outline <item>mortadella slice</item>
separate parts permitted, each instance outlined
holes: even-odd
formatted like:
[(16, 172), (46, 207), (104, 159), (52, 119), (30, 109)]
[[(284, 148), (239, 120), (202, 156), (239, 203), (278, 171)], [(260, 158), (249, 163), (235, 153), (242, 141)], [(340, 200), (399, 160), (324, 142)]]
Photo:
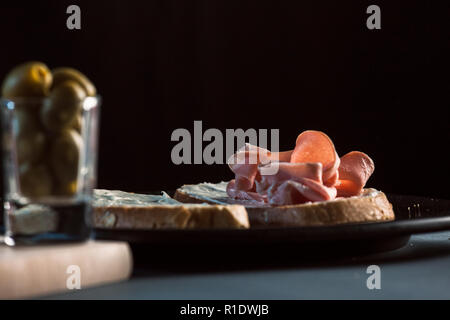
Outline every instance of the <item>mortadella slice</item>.
[(319, 201), (325, 201), (334, 199), (338, 196), (343, 197), (359, 195), (374, 169), (373, 161), (365, 153), (353, 151), (339, 158), (332, 141), (327, 135), (319, 131), (309, 130), (300, 134), (297, 138), (294, 150), (283, 152), (271, 152), (264, 148), (247, 144), (229, 159), (228, 163), (230, 168), (235, 173), (235, 179), (228, 183), (227, 192), (231, 198), (267, 202), (274, 205), (283, 205)]
[(368, 179), (374, 171), (374, 162), (367, 154), (357, 151), (352, 151), (341, 157), (341, 163), (339, 167), (339, 180), (336, 186), (337, 192), (337, 196), (342, 196), (346, 197), (360, 194)]
[(329, 185), (333, 184), (330, 182), (338, 180), (334, 176), (339, 168), (340, 160), (333, 143), (329, 137), (324, 133), (319, 131), (309, 130), (303, 132), (297, 137), (296, 146), (291, 156), (290, 162), (320, 162), (323, 166), (323, 181), (326, 182), (330, 179), (332, 180), (326, 184)]
[(227, 162), (231, 170), (233, 170), (233, 165), (238, 164), (245, 164), (243, 163), (252, 164), (266, 164), (270, 162), (288, 162), (290, 161), (293, 150), (281, 152), (272, 152), (267, 149), (246, 143), (245, 145), (229, 158)]
[(228, 195), (229, 196), (235, 199), (248, 200), (253, 200), (259, 202), (266, 202), (266, 196), (258, 194), (257, 192), (253, 191), (247, 191), (237, 188), (235, 183), (235, 179), (232, 179), (227, 185), (226, 191)]
[(256, 151), (240, 151), (235, 154), (229, 159), (228, 164), (230, 168), (235, 174), (236, 180), (233, 187), (239, 190), (248, 191), (252, 190), (254, 185), (254, 181), (258, 174), (258, 167), (260, 160), (260, 154)]
[(317, 162), (315, 163), (304, 163), (274, 162), (267, 165), (260, 167), (259, 170), (266, 169), (269, 167), (277, 167), (276, 170), (271, 170), (277, 174), (269, 175), (261, 175), (260, 180), (256, 181), (256, 191), (262, 194), (266, 194), (268, 189), (273, 185), (283, 183), (284, 181), (291, 180), (296, 181), (300, 178), (307, 178), (315, 181), (321, 184), (322, 182), (322, 164)]
[(267, 195), (267, 202), (273, 205), (288, 205), (308, 202), (333, 200), (336, 196), (336, 189), (332, 187), (327, 187), (313, 180), (306, 178), (300, 178), (295, 181), (293, 180), (287, 180), (280, 184), (271, 187)]
[(280, 152), (271, 152), (267, 149), (247, 144), (243, 147), (228, 160), (228, 164), (230, 168), (236, 175), (235, 188), (239, 190), (249, 191), (253, 188), (255, 179), (259, 180), (260, 175), (257, 167), (261, 164), (268, 164), (281, 161), (287, 161), (290, 159), (292, 151)]

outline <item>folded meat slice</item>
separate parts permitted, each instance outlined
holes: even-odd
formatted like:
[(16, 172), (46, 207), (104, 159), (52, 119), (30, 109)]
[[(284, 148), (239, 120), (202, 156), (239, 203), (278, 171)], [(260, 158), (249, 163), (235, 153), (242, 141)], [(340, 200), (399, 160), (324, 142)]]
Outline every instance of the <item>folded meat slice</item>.
[(279, 184), (272, 185), (269, 189), (267, 197), (267, 202), (273, 205), (288, 205), (309, 202), (332, 200), (336, 197), (336, 189), (332, 187), (327, 187), (313, 180), (306, 178), (299, 178), (296, 180), (287, 180)]
[(281, 152), (272, 152), (267, 149), (246, 143), (246, 144), (228, 159), (228, 164), (230, 168), (234, 171), (234, 166), (241, 164), (265, 164), (271, 162), (288, 162), (290, 161), (293, 150)]
[(324, 180), (324, 185), (328, 187), (332, 187), (335, 186), (338, 181), (339, 177), (339, 172), (337, 169), (334, 174), (329, 178), (325, 181)]
[(374, 170), (374, 163), (365, 153), (355, 151), (349, 153), (340, 159), (332, 141), (327, 135), (319, 131), (309, 130), (300, 134), (297, 138), (295, 147), (292, 151), (280, 152), (271, 152), (264, 148), (247, 144), (229, 159), (228, 163), (231, 169), (235, 174), (235, 179), (230, 181), (227, 187), (227, 194), (231, 197), (237, 199), (267, 202), (273, 205), (284, 205), (318, 201), (333, 200), (336, 196), (345, 197), (360, 194), (365, 184)]
[(273, 170), (272, 172), (276, 172), (276, 174), (270, 175), (260, 175), (260, 179), (256, 183), (256, 191), (261, 194), (267, 194), (268, 189), (273, 185), (282, 183), (286, 181), (291, 180), (298, 181), (298, 179), (306, 178), (317, 182), (321, 184), (322, 182), (322, 163), (301, 163), (277, 162), (273, 162), (268, 164), (264, 166), (259, 167), (258, 170), (266, 169), (269, 167), (276, 167), (277, 170)]
[(251, 200), (259, 202), (265, 202), (267, 201), (267, 197), (256, 192), (252, 190), (245, 190), (239, 189), (236, 185), (236, 180), (234, 179), (227, 184), (226, 192), (231, 198), (245, 200)]
[(302, 133), (297, 137), (296, 146), (292, 153), (290, 162), (300, 163), (305, 162), (320, 162), (323, 166), (323, 180), (325, 184), (331, 186), (337, 179), (336, 173), (340, 164), (340, 160), (333, 143), (329, 137), (324, 133), (319, 131), (307, 130)]
[(270, 163), (269, 166), (278, 166), (277, 174), (271, 175), (261, 175), (260, 181), (256, 181), (256, 189), (257, 193), (262, 195), (267, 196), (267, 202), (273, 205), (285, 205), (298, 203), (302, 203), (310, 201), (322, 201), (334, 199), (336, 195), (336, 188), (324, 186), (322, 182), (322, 165), (319, 161), (312, 163)]
[(344, 197), (359, 195), (371, 175), (374, 171), (374, 162), (367, 154), (357, 151), (352, 151), (341, 157), (341, 163), (339, 169), (339, 180), (336, 185), (337, 192), (337, 196)]
[(281, 161), (289, 161), (292, 151), (280, 152), (271, 152), (267, 149), (247, 144), (243, 147), (228, 160), (228, 164), (231, 170), (235, 173), (236, 177), (233, 188), (244, 191), (252, 191), (254, 188), (254, 181), (260, 179), (260, 174), (258, 167), (262, 164), (266, 164)]

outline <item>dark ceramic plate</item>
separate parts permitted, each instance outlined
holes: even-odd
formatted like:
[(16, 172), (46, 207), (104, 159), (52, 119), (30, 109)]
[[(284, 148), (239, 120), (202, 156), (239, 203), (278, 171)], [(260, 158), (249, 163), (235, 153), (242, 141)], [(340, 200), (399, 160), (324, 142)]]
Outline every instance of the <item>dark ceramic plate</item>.
[(409, 196), (389, 195), (389, 199), (393, 205), (397, 220), (389, 222), (352, 224), (321, 227), (260, 227), (247, 230), (119, 230), (95, 229), (95, 235), (97, 239), (106, 239), (121, 240), (129, 242), (134, 250), (135, 258), (144, 259), (152, 258), (165, 259), (196, 259), (200, 258), (215, 259), (261, 257), (278, 259), (287, 255), (298, 257), (355, 255), (373, 253), (397, 249), (407, 244), (411, 234), (437, 231), (450, 229), (450, 200), (435, 199)]

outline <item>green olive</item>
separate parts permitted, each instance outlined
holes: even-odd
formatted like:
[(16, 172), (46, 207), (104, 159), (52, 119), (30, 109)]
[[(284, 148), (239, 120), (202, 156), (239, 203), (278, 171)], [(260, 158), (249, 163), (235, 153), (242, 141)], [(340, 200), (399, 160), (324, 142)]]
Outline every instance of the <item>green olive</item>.
[(67, 185), (77, 180), (79, 159), (83, 144), (82, 138), (79, 133), (72, 129), (62, 131), (64, 132), (55, 137), (50, 150), (50, 162), (55, 178), (59, 185)]
[(17, 158), (18, 156), (19, 165), (25, 162), (36, 163), (41, 159), (45, 149), (46, 141), (46, 137), (44, 133), (37, 130), (36, 132), (28, 134), (22, 135), (18, 135), (16, 138)]
[(24, 136), (34, 134), (39, 131), (40, 131), (41, 127), (37, 113), (36, 111), (25, 107), (16, 108), (14, 112), (15, 116), (15, 120), (17, 121), (17, 131), (16, 136)]
[(55, 185), (54, 186), (53, 190), (53, 194), (60, 196), (70, 196), (74, 195), (77, 191), (77, 182), (75, 179), (74, 181), (63, 183), (59, 183)]
[(52, 132), (58, 132), (69, 127), (79, 113), (82, 107), (82, 101), (86, 96), (85, 92), (77, 82), (71, 81), (65, 81), (53, 89), (50, 94), (49, 98), (44, 101), (41, 112), (41, 116), (42, 122), (47, 129)]
[(93, 83), (83, 74), (77, 70), (72, 68), (64, 67), (60, 67), (62, 68), (57, 68), (53, 70), (53, 79), (52, 88), (55, 88), (65, 81), (69, 80), (77, 82), (80, 86), (84, 89), (87, 96), (96, 96), (96, 89)]
[(20, 171), (19, 175), (20, 179), (20, 185), (21, 191), (24, 196), (33, 197), (40, 197), (47, 196), (51, 195), (52, 189), (52, 181), (50, 173), (46, 166), (41, 164), (35, 165), (28, 163), (20, 166)]
[(10, 99), (20, 97), (43, 97), (47, 95), (52, 82), (52, 75), (47, 66), (42, 62), (30, 62), (24, 63), (11, 70), (4, 80), (2, 87), (2, 96)]
[(82, 115), (80, 112), (74, 119), (74, 120), (71, 124), (71, 128), (75, 129), (77, 132), (81, 134), (82, 122)]
[(34, 163), (39, 162), (41, 159), (45, 149), (47, 139), (39, 121), (37, 109), (38, 109), (39, 105), (32, 105), (28, 104), (24, 105), (21, 103), (16, 106), (14, 112), (16, 124), (15, 129), (16, 147), (19, 164), (27, 162)]

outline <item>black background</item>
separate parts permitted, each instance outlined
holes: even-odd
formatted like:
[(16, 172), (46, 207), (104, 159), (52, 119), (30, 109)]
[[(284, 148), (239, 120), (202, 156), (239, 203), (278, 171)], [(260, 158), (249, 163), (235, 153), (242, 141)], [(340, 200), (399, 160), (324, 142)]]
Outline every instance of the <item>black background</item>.
[[(193, 133), (193, 120), (203, 120), (203, 128), (280, 128), (280, 149), (292, 149), (298, 134), (305, 129), (323, 130), (332, 138), (340, 156), (351, 150), (365, 151), (375, 160), (376, 169), (368, 185), (389, 192), (450, 198), (449, 74), (450, 12), (444, 1), (312, 1), (213, 1), (163, 0), (155, 1), (2, 1), (0, 5), (0, 77), (17, 64), (29, 60), (42, 60), (51, 67), (68, 66), (78, 68), (92, 79), (103, 98), (99, 158), (99, 187), (135, 191), (173, 189), (184, 183), (227, 180), (233, 176), (226, 165), (173, 165), (169, 154), (175, 143), (170, 141), (172, 130), (185, 127)], [(366, 9), (371, 3), (381, 6), (382, 30), (368, 30)], [(81, 6), (81, 30), (68, 30), (66, 9), (71, 3)]]

